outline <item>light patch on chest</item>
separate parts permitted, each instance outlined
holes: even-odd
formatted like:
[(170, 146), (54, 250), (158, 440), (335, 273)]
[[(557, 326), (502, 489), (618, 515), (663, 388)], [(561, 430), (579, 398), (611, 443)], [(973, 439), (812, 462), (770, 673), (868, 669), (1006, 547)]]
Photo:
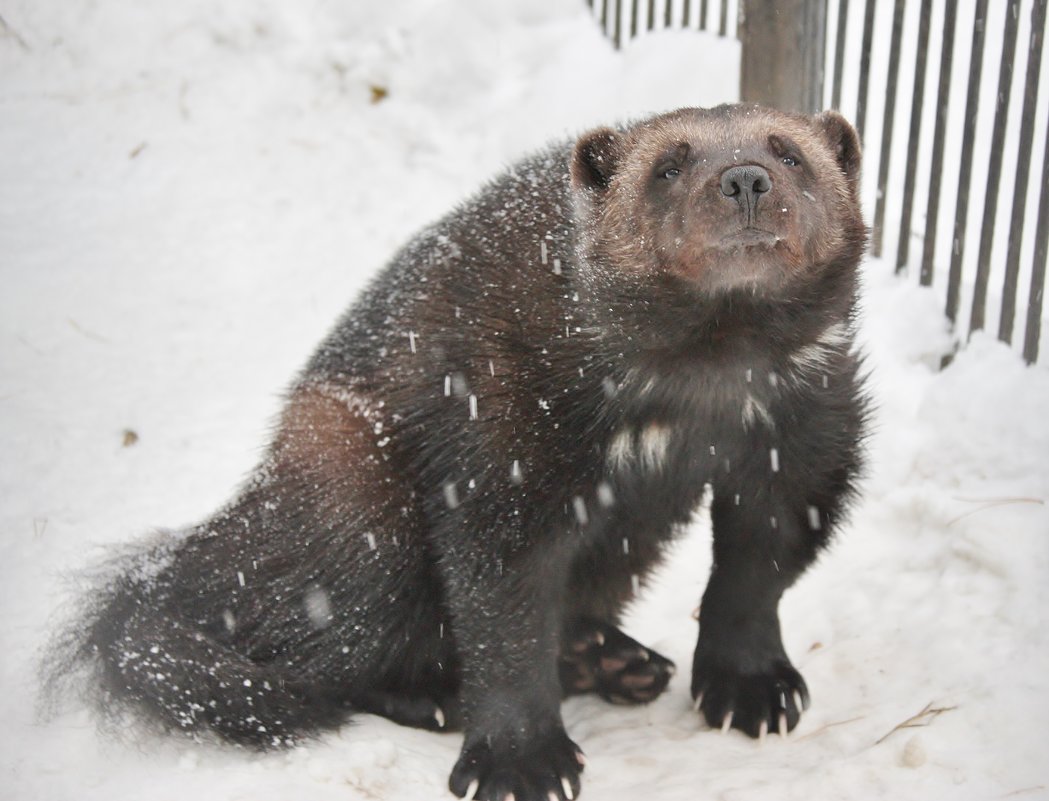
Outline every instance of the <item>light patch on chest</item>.
[(831, 359), (839, 353), (842, 348), (847, 346), (850, 342), (848, 328), (843, 324), (839, 323), (830, 326), (822, 332), (815, 342), (798, 348), (789, 358), (792, 364), (801, 372), (811, 372), (825, 369), (830, 365)]
[(671, 428), (661, 423), (651, 423), (636, 431), (631, 428), (625, 428), (617, 432), (611, 440), (606, 457), (608, 465), (613, 470), (620, 471), (635, 466), (647, 472), (657, 472), (665, 467), (671, 439)]
[(641, 463), (644, 469), (654, 471), (662, 469), (665, 464), (670, 441), (670, 429), (666, 426), (654, 423), (648, 425), (641, 431), (638, 448)]
[(626, 429), (618, 431), (611, 441), (606, 456), (609, 467), (614, 470), (622, 470), (628, 467), (632, 461), (634, 449), (633, 442), (634, 437), (632, 429)]
[(751, 429), (759, 422), (771, 429), (775, 429), (774, 421), (765, 404), (758, 400), (752, 394), (747, 394), (744, 401), (742, 409), (742, 422), (744, 429)]

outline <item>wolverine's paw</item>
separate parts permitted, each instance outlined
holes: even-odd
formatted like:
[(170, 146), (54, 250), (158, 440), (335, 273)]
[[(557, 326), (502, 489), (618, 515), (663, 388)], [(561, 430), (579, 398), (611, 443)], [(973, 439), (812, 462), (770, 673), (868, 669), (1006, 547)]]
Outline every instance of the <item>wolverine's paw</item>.
[(457, 706), (452, 699), (446, 699), (441, 705), (426, 697), (411, 696), (377, 691), (362, 693), (352, 701), (352, 706), (361, 711), (376, 714), (387, 718), (401, 725), (433, 731), (452, 731), (457, 729), (460, 723)]
[(462, 798), (484, 801), (571, 801), (580, 794), (580, 777), (585, 761), (581, 751), (568, 737), (561, 728), (521, 746), (501, 749), (488, 745), (484, 739), (470, 745), (465, 745), (449, 779), (449, 787), (454, 794)]
[(675, 670), (674, 664), (663, 656), (643, 646), (613, 626), (591, 620), (579, 620), (567, 626), (559, 667), (561, 683), (566, 694), (594, 692), (606, 700), (616, 703), (628, 704), (647, 703), (664, 691)]
[(770, 730), (784, 736), (796, 726), (803, 710), (809, 707), (808, 690), (801, 675), (785, 659), (771, 662), (766, 669), (756, 673), (743, 673), (731, 668), (697, 661), (693, 672), (692, 695), (709, 726), (725, 731), (735, 727), (753, 737), (763, 738)]

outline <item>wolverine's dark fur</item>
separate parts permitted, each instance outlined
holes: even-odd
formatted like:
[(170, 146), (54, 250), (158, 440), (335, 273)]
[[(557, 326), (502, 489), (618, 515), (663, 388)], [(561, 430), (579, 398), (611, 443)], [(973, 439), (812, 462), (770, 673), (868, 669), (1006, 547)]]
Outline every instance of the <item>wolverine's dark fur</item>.
[(780, 595), (812, 561), (840, 518), (859, 466), (864, 407), (851, 338), (857, 267), (865, 241), (858, 200), (859, 149), (853, 130), (835, 114), (804, 118), (745, 106), (675, 112), (618, 130), (602, 129), (523, 161), (406, 247), (338, 324), (292, 387), (269, 454), (236, 499), (216, 516), (140, 558), (96, 596), (68, 646), (72, 661), (93, 665), (109, 704), (131, 705), (178, 729), (213, 732), (234, 742), (267, 747), (339, 722), (350, 709), (377, 712), (404, 723), (438, 729), (462, 723), (467, 737), (450, 786), (459, 795), (527, 801), (577, 793), (581, 761), (559, 718), (562, 693), (591, 690), (617, 701), (647, 702), (665, 688), (673, 667), (614, 628), (624, 605), (711, 486), (715, 565), (703, 600), (692, 677), (692, 693), (710, 724), (727, 722), (750, 733), (795, 726), (808, 693), (782, 648), (776, 611)]

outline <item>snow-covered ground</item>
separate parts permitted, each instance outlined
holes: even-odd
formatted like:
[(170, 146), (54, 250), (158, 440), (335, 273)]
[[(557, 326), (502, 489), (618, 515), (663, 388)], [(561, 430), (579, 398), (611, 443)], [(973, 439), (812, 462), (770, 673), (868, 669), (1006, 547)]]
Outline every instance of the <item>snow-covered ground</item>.
[[(5, 0), (0, 9), (0, 580), (0, 797), (16, 799), (441, 799), (461, 738), (403, 729), (369, 715), (305, 748), (266, 756), (197, 746), (179, 739), (100, 737), (87, 711), (72, 706), (50, 722), (36, 718), (36, 655), (60, 607), (76, 596), (61, 576), (95, 560), (104, 546), (199, 519), (225, 501), (259, 454), (281, 390), (362, 283), (407, 237), (508, 162), (547, 140), (632, 114), (734, 99), (738, 45), (699, 34), (661, 33), (616, 55), (579, 4), (566, 0), (348, 3), (337, 0), (182, 2)], [(980, 336), (942, 373), (935, 368), (950, 341), (934, 293), (894, 279), (886, 263), (866, 264), (865, 340), (878, 408), (865, 496), (831, 552), (786, 597), (782, 612), (787, 647), (812, 689), (814, 704), (787, 742), (709, 732), (690, 709), (686, 676), (697, 627), (692, 617), (709, 565), (709, 531), (703, 516), (635, 611), (627, 629), (685, 667), (666, 694), (648, 708), (610, 707), (591, 697), (565, 703), (567, 729), (588, 754), (585, 799), (980, 799), (1049, 797), (1049, 629), (1049, 368), (1024, 366), (1014, 352)]]

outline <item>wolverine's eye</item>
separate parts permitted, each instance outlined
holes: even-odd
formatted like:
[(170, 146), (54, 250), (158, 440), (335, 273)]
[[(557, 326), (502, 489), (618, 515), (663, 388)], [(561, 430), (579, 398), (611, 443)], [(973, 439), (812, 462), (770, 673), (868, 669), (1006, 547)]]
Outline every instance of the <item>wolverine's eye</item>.
[(800, 148), (791, 140), (783, 136), (775, 135), (771, 135), (768, 139), (768, 146), (773, 156), (777, 158), (785, 165), (790, 168), (796, 168), (802, 166), (803, 160), (800, 155)]
[(652, 174), (653, 179), (671, 182), (678, 178), (689, 163), (690, 146), (686, 143), (680, 143), (667, 149), (653, 162), (654, 166)]

